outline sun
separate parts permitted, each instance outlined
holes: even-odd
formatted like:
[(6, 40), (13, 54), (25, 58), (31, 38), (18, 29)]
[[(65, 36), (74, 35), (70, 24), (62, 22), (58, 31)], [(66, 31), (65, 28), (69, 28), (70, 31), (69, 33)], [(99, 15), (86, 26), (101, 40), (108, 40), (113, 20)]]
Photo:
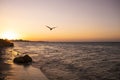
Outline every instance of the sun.
[(2, 40), (3, 39), (7, 39), (11, 40), (18, 39), (18, 34), (16, 32), (8, 31), (7, 32), (3, 32), (1, 35)]

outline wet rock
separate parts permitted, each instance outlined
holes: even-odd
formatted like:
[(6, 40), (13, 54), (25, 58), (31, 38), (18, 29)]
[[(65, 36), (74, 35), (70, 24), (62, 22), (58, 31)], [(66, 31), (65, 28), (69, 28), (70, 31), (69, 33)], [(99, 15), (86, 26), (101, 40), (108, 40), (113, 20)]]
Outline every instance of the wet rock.
[(28, 63), (32, 62), (32, 58), (30, 56), (26, 55), (22, 57), (17, 57), (13, 60), (14, 62), (15, 63), (19, 63), (17, 64), (22, 63), (24, 63), (22, 64), (27, 63)]

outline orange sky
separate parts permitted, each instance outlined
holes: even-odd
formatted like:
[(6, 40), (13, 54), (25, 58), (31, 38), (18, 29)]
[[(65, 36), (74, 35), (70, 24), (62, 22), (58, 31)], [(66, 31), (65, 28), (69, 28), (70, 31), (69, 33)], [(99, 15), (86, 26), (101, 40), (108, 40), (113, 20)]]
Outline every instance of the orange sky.
[[(1, 0), (0, 3), (0, 12), (1, 10), (0, 17), (0, 35), (1, 35), (6, 32), (12, 31), (15, 34), (17, 34), (17, 39), (21, 39), (34, 40), (39, 41), (37, 40), (50, 41), (120, 41), (120, 1), (118, 0)], [(58, 27), (51, 31), (44, 25), (47, 25), (53, 27)]]

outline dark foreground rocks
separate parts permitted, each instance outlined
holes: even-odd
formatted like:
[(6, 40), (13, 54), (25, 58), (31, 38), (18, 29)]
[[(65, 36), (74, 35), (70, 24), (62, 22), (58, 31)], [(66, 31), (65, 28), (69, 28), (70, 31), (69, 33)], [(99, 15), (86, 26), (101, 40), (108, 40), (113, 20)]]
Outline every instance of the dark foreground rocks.
[(14, 63), (20, 64), (24, 64), (32, 62), (32, 58), (28, 55), (23, 56), (21, 57), (22, 56), (14, 58), (13, 62), (14, 60)]
[(11, 41), (7, 40), (0, 39), (0, 47), (13, 47), (14, 45)]

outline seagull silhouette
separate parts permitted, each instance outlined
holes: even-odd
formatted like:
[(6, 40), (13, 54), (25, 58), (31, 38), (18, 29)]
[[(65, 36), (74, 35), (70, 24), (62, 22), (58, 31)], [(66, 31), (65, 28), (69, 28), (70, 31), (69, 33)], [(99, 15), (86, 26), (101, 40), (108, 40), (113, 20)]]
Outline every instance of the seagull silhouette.
[(51, 30), (55, 29), (57, 27), (51, 27), (44, 25)]

